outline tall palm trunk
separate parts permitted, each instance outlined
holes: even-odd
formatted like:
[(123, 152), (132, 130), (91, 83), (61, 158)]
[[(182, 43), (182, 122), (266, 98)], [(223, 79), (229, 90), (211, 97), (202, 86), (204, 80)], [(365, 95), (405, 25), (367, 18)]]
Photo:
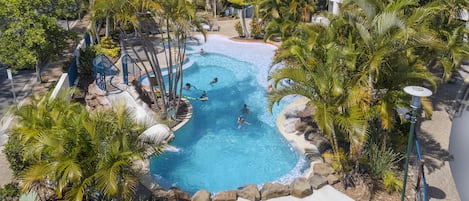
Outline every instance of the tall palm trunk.
[[(153, 98), (154, 101), (155, 99), (155, 104), (157, 107), (158, 109), (157, 98), (158, 98), (154, 89), (152, 88), (154, 87), (150, 87), (150, 93)], [(132, 45), (130, 46), (133, 52), (136, 56), (139, 61), (143, 61), (139, 54), (137, 52), (134, 46)], [(121, 41), (124, 41), (124, 38), (129, 39), (129, 38), (123, 29), (122, 31), (121, 29), (121, 33), (123, 37), (121, 37)], [(143, 63), (142, 63), (145, 74), (149, 75), (150, 71), (149, 73), (147, 66)], [(125, 42), (123, 42), (123, 49), (127, 49), (126, 46), (127, 46)], [(145, 54), (147, 57), (148, 59), (148, 54), (144, 48)], [(122, 24), (121, 27), (123, 27)], [(161, 92), (160, 93), (161, 95)]]
[[(172, 44), (173, 40), (176, 41), (171, 36), (169, 31), (168, 32), (167, 30), (166, 34), (168, 45), (168, 53), (166, 56), (167, 65), (168, 73), (167, 77), (168, 75), (169, 93), (169, 99), (172, 100), (175, 96), (175, 94), (173, 88), (173, 51), (175, 50), (177, 46), (175, 45), (173, 48)], [(170, 22), (169, 18), (166, 18), (166, 22), (167, 28), (169, 30), (170, 27)], [(165, 53), (166, 55), (166, 50)]]
[(242, 26), (244, 35), (247, 37), (245, 38), (250, 38), (250, 34), (247, 28), (246, 22), (245, 17), (246, 19), (246, 6), (243, 5), (241, 13)]
[(333, 149), (334, 154), (337, 158), (338, 159), (340, 160), (339, 153), (339, 149), (338, 142), (336, 134), (335, 129), (332, 129), (331, 132), (331, 139), (332, 137), (331, 141)]
[(108, 13), (106, 17), (105, 32), (105, 37), (109, 37), (110, 33), (110, 17)]
[(210, 0), (206, 0), (205, 3), (205, 7), (206, 11), (210, 10), (211, 8)]

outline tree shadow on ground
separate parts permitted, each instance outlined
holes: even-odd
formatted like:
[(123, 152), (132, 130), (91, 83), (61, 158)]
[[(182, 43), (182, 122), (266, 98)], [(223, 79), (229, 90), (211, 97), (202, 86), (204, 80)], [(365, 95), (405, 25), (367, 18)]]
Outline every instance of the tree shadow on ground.
[[(452, 77), (449, 82), (440, 84), (436, 93), (431, 96), (430, 100), (432, 104), (434, 112), (439, 111), (443, 111), (447, 113), (451, 122), (458, 108), (456, 99), (460, 99), (462, 93), (466, 87), (464, 83), (464, 77), (459, 73), (455, 73)], [(419, 139), (420, 144), (422, 148), (424, 161), (429, 173), (441, 168), (441, 167), (445, 165), (445, 162), (453, 160), (453, 156), (451, 154), (448, 150), (448, 147), (442, 147), (439, 141), (436, 140), (434, 136), (438, 134), (423, 131), (421, 129), (417, 131), (417, 135)], [(427, 121), (422, 119), (421, 122)], [(420, 124), (419, 126), (416, 128), (420, 128)]]
[(453, 160), (453, 157), (447, 149), (441, 146), (441, 144), (434, 139), (431, 135), (425, 132), (420, 132), (419, 134), (418, 132), (419, 141), (423, 151), (423, 154), (424, 164), (428, 171), (428, 173), (431, 173), (436, 170), (439, 169), (445, 165), (445, 162)]

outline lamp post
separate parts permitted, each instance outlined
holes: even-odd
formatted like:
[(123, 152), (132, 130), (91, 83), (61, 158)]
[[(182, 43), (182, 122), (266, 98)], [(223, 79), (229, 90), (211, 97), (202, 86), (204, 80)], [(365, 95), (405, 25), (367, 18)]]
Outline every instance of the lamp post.
[(420, 108), (421, 104), (421, 97), (427, 97), (432, 95), (432, 92), (430, 90), (423, 87), (417, 86), (408, 86), (404, 88), (404, 90), (407, 94), (412, 95), (412, 99), (411, 108), (412, 108), (411, 123), (409, 132), (407, 148), (406, 157), (404, 176), (403, 187), (401, 198), (401, 201), (404, 201), (405, 197), (408, 169), (410, 154), (412, 146), (413, 137), (413, 133), (415, 128), (415, 124), (417, 121), (416, 115), (417, 113), (417, 109)]

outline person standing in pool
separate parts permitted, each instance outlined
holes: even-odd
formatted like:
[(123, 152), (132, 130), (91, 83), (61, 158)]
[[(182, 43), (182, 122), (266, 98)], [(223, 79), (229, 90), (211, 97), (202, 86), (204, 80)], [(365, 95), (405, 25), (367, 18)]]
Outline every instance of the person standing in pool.
[(218, 82), (218, 78), (216, 76), (210, 83), (211, 86), (214, 86), (212, 85)]

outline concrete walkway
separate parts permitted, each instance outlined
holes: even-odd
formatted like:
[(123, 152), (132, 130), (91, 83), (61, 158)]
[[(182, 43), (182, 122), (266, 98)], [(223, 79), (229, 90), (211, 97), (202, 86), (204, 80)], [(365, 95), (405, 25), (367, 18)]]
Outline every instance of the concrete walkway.
[[(428, 194), (431, 200), (450, 200), (454, 201), (463, 200), (469, 200), (469, 194), (466, 189), (469, 179), (469, 175), (467, 169), (469, 162), (467, 144), (469, 139), (467, 134), (469, 129), (468, 121), (463, 120), (469, 115), (469, 111), (463, 108), (468, 102), (459, 100), (466, 92), (466, 88), (469, 83), (469, 65), (462, 65), (457, 73), (453, 82), (440, 85), (437, 92), (430, 97), (433, 107), (433, 115), (431, 119), (420, 119), (421, 123), (417, 135), (420, 141), (424, 158), (425, 166), (425, 170), (428, 186)], [(462, 103), (461, 107), (456, 107), (458, 102)]]

